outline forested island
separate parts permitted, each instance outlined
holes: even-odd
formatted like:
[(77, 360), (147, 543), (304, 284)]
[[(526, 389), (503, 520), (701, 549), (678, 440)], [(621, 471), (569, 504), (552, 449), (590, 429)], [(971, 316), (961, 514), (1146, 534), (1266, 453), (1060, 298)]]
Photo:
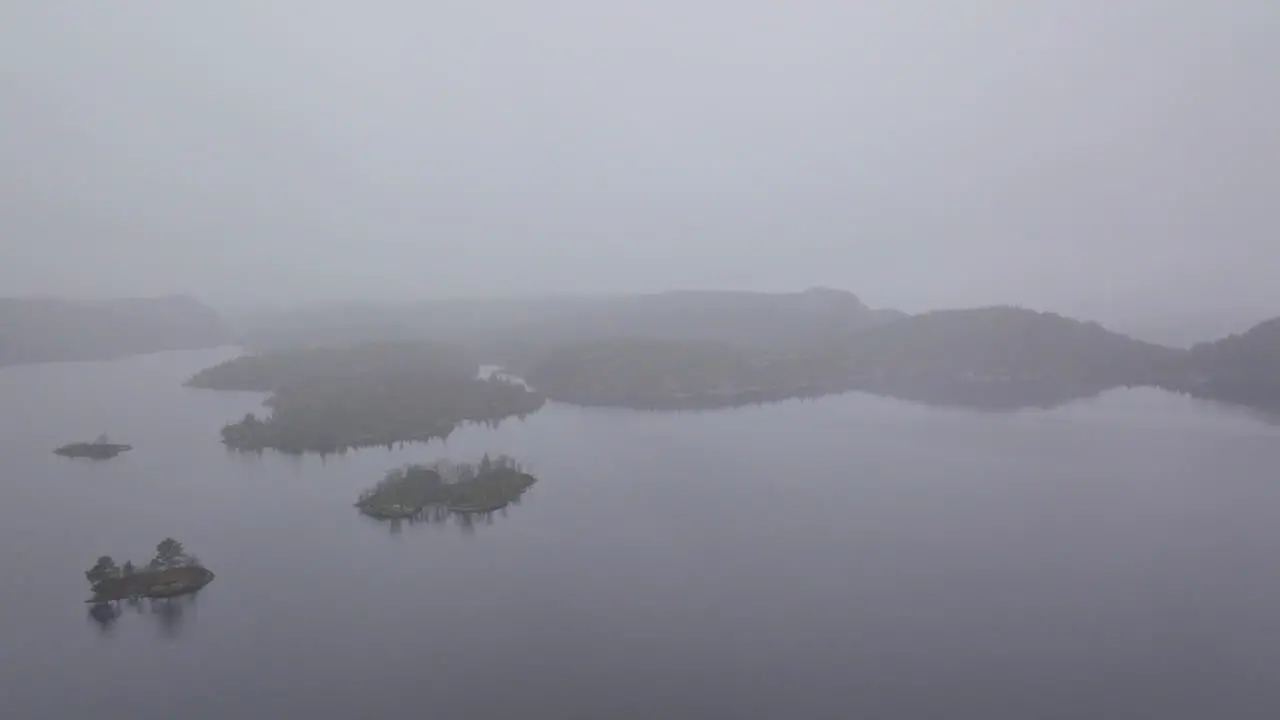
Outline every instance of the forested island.
[(191, 298), (177, 296), (160, 298), (77, 301), (52, 298), (0, 298), (0, 365), (62, 361), (102, 360), (158, 351), (216, 347), (230, 342), (231, 332), (227, 324), (216, 311)]
[(127, 599), (176, 597), (196, 592), (213, 580), (214, 574), (202, 565), (198, 558), (187, 553), (181, 543), (171, 538), (166, 538), (157, 545), (155, 556), (145, 566), (138, 568), (130, 560), (119, 566), (111, 556), (103, 556), (84, 573), (90, 584), (92, 595), (86, 602), (94, 604), (103, 604)]
[(355, 506), (363, 513), (374, 518), (395, 520), (419, 517), (433, 507), (458, 514), (473, 514), (494, 512), (519, 499), (536, 481), (518, 462), (507, 456), (490, 457), (486, 455), (476, 464), (442, 461), (429, 465), (410, 465), (390, 471), (378, 484), (361, 494)]
[(455, 349), (432, 343), (390, 342), (333, 348), (310, 348), (242, 357), (203, 371), (187, 381), (189, 386), (208, 389), (270, 392), (266, 417), (250, 414), (222, 429), (222, 440), (229, 448), (245, 451), (273, 449), (288, 453), (340, 453), (354, 448), (391, 445), (446, 437), (460, 424), (471, 422), (495, 422), (537, 411), (544, 402), (543, 396), (499, 377), (479, 378), (477, 364)]

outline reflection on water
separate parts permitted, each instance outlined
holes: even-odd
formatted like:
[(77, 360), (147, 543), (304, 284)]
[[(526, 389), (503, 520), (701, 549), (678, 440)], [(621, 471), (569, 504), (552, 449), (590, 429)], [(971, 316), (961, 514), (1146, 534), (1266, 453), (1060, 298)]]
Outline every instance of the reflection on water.
[(106, 604), (96, 604), (89, 607), (88, 614), (88, 618), (97, 625), (99, 629), (104, 635), (108, 635), (119, 618), (122, 613), (118, 603), (108, 603)]
[(484, 512), (455, 512), (442, 505), (429, 506), (415, 514), (405, 517), (383, 518), (372, 517), (364, 513), (360, 513), (361, 518), (371, 525), (384, 525), (392, 536), (399, 536), (407, 528), (431, 526), (449, 526), (458, 528), (465, 534), (474, 533), (478, 527), (492, 526), (500, 519), (507, 518), (510, 506), (519, 506), (522, 502), (522, 497), (515, 497), (506, 507)]
[(170, 638), (175, 638), (179, 636), (185, 626), (193, 617), (199, 593), (189, 595), (157, 600), (150, 600), (145, 603), (148, 616), (155, 619), (163, 635)]
[[(102, 363), (0, 369), (0, 402), (24, 412), (0, 413), (0, 547), (0, 715), (25, 720), (122, 717), (207, 719), (408, 717), (421, 715), (425, 698), (442, 718), (850, 718), (1272, 718), (1280, 716), (1280, 554), (1275, 551), (1280, 515), (1278, 428), (1189, 399), (1152, 391), (1112, 393), (1050, 412), (976, 414), (856, 394), (742, 410), (663, 414), (549, 405), (524, 421), (461, 428), (446, 440), (331, 456), (227, 455), (217, 441), (220, 426), (256, 408), (262, 396), (201, 392), (181, 387), (187, 376), (221, 359), (193, 352)], [(488, 514), (433, 513), (396, 522), (353, 521), (352, 501), (389, 467), (487, 454), (520, 457), (546, 479), (523, 504)], [(139, 558), (163, 536), (182, 537), (220, 576), (194, 598), (85, 608), (81, 570), (104, 547)], [(63, 463), (47, 448), (106, 430), (139, 448), (108, 463)]]
[(126, 615), (134, 615), (154, 621), (163, 636), (169, 638), (180, 638), (185, 623), (193, 616), (199, 592), (188, 595), (170, 598), (156, 599), (133, 598), (116, 602), (92, 605), (87, 612), (87, 617), (96, 627), (101, 635), (108, 638), (113, 636), (118, 622)]

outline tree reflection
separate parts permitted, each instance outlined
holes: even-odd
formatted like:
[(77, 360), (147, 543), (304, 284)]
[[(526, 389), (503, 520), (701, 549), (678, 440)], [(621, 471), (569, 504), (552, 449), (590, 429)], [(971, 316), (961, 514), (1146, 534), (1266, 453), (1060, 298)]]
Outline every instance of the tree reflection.
[(119, 620), (127, 610), (138, 616), (154, 619), (163, 637), (172, 638), (179, 638), (184, 627), (194, 614), (194, 610), (199, 592), (187, 595), (161, 599), (144, 599), (134, 598), (115, 602), (94, 604), (90, 608), (87, 613), (88, 618), (104, 636), (111, 636)]
[(110, 634), (115, 624), (120, 618), (122, 611), (117, 604), (103, 603), (105, 604), (95, 604), (90, 607), (87, 615), (90, 621), (94, 623), (102, 634), (106, 635)]
[(195, 594), (165, 599), (157, 599), (148, 601), (148, 614), (157, 621), (162, 636), (169, 638), (176, 638), (180, 636), (184, 626), (193, 614), (198, 593)]
[(477, 527), (494, 525), (498, 518), (505, 518), (509, 516), (509, 509), (505, 508), (484, 512), (454, 512), (443, 506), (431, 506), (414, 515), (401, 518), (382, 519), (365, 516), (365, 520), (370, 523), (385, 526), (390, 535), (396, 537), (402, 536), (406, 527), (410, 528), (426, 526), (453, 526), (468, 534), (475, 532)]

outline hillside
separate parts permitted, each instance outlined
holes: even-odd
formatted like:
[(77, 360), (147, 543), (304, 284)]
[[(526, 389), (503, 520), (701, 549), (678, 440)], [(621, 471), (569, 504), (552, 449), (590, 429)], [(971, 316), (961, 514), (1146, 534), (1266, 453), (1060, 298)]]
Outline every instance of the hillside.
[(157, 351), (213, 347), (230, 342), (230, 333), (222, 318), (214, 310), (188, 297), (174, 297), (83, 302), (47, 298), (0, 298), (0, 365), (56, 361), (99, 360)]
[(933, 402), (996, 407), (1050, 405), (1120, 386), (1154, 384), (1179, 372), (1185, 353), (1111, 332), (1096, 324), (1010, 306), (927, 312), (860, 333), (847, 345), (842, 362), (854, 387), (871, 392)]
[(628, 296), (573, 296), (439, 301), (398, 305), (353, 305), (263, 316), (250, 323), (243, 341), (258, 349), (347, 344), (388, 340), (436, 340), (464, 346), (492, 361), (520, 370), (560, 346), (603, 340), (640, 339), (660, 341), (708, 341), (748, 348), (772, 348), (802, 345), (895, 320), (896, 313), (871, 309), (850, 292), (818, 288), (796, 293), (767, 293), (724, 291), (680, 291)]
[(1262, 322), (1242, 334), (1234, 334), (1216, 341), (1197, 344), (1191, 349), (1187, 373), (1170, 387), (1196, 396), (1271, 410), (1280, 410), (1280, 317)]
[(704, 409), (779, 400), (839, 389), (837, 368), (817, 366), (810, 355), (788, 356), (780, 353), (746, 349), (726, 343), (703, 340), (604, 339), (561, 346), (528, 367), (525, 378), (552, 399), (582, 405), (614, 406), (641, 409)]
[[(852, 294), (819, 288), (801, 293), (677, 292), (632, 297), (559, 299), (522, 305), (506, 300), (420, 306), (382, 314), (374, 309), (311, 315), (309, 323), (272, 336), (294, 348), (243, 359), (203, 372), (191, 381), (194, 386), (276, 392), (277, 415), (300, 427), (333, 405), (368, 419), (401, 404), (394, 395), (427, 384), (431, 373), (446, 372), (447, 395), (461, 398), (479, 362), (501, 363), (552, 399), (582, 405), (605, 405), (649, 409), (713, 408), (856, 390), (924, 402), (994, 409), (1053, 405), (1123, 386), (1155, 386), (1241, 404), (1280, 408), (1280, 383), (1270, 374), (1280, 356), (1280, 318), (1243, 333), (1185, 351), (1137, 340), (1090, 322), (1009, 306), (934, 311), (913, 316), (870, 309)], [(461, 399), (455, 410), (432, 410), (442, 423), (427, 423), (409, 407), (393, 411), (400, 420), (370, 420), (369, 433), (343, 428), (341, 441), (407, 437), (393, 425), (415, 424), (414, 434), (431, 433), (482, 413)], [(417, 340), (358, 344), (353, 347), (295, 347), (299, 343), (337, 342), (366, 334), (433, 338), (448, 345)], [(511, 396), (500, 401), (519, 412), (538, 403)], [(329, 447), (335, 443), (314, 437), (297, 447)]]
[(996, 409), (1053, 405), (1120, 386), (1153, 384), (1181, 373), (1187, 353), (1127, 338), (1095, 324), (1019, 308), (995, 307), (931, 312), (844, 333), (832, 331), (793, 345), (751, 348), (703, 340), (604, 339), (559, 347), (528, 368), (526, 378), (553, 399), (585, 405), (612, 405), (656, 409), (717, 407), (857, 390), (932, 403)]
[(407, 377), (423, 380), (473, 378), (476, 374), (478, 363), (456, 348), (444, 344), (406, 341), (365, 343), (351, 346), (299, 348), (242, 356), (200, 371), (185, 383), (189, 387), (228, 391), (278, 392), (289, 389), (385, 382)]

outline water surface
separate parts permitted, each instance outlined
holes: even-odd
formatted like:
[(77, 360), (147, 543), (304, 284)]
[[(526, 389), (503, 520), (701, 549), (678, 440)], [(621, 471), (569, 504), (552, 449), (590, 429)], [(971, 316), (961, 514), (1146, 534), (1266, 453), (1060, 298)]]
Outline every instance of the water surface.
[[(235, 354), (228, 350), (160, 354), (110, 362), (0, 368), (0, 698), (12, 718), (363, 718), (367, 717), (524, 718), (1274, 718), (1280, 706), (1280, 430), (1240, 412), (1152, 391), (1120, 392), (1055, 410), (998, 414), (943, 410), (859, 395), (716, 412), (660, 414), (549, 405), (526, 420), (460, 430), (444, 442), (326, 458), (228, 454), (216, 441), (220, 425), (258, 407), (261, 397), (182, 388), (190, 373)], [(515, 506), (488, 521), (390, 526), (361, 517), (350, 504), (389, 467), (446, 456), (472, 460), (484, 451), (516, 455), (542, 480)], [(87, 618), (85, 570), (100, 553), (143, 561), (168, 534), (180, 539), (219, 575), (193, 602), (131, 609), (104, 626)], [(101, 464), (54, 457), (52, 447), (105, 432), (135, 450)]]

